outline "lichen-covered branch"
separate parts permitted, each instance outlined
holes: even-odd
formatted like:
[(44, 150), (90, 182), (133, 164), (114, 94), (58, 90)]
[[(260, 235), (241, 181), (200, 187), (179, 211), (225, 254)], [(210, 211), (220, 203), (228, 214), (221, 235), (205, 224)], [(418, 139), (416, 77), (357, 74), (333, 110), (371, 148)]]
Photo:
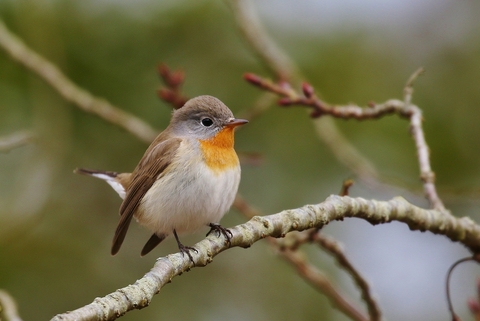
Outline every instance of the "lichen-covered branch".
[(10, 55), (12, 59), (19, 63), (45, 81), (65, 99), (86, 112), (92, 113), (130, 132), (137, 137), (148, 143), (152, 141), (158, 133), (152, 128), (142, 120), (114, 106), (106, 100), (95, 96), (78, 86), (60, 71), (58, 67), (28, 47), (23, 41), (8, 30), (4, 23), (0, 20), (0, 48), (2, 48)]
[[(354, 217), (366, 220), (372, 224), (380, 224), (396, 221), (407, 224), (411, 230), (429, 231), (435, 234), (446, 236), (453, 241), (461, 243), (474, 253), (480, 252), (480, 226), (467, 217), (461, 218), (446, 215), (442, 212), (434, 209), (427, 210), (414, 206), (402, 198), (398, 197), (388, 201), (369, 200), (344, 196), (331, 196), (322, 203), (285, 211), (275, 214), (261, 217), (257, 215), (247, 222), (230, 229), (233, 235), (231, 239), (231, 247), (249, 247), (258, 241), (269, 236), (279, 238), (292, 231), (300, 231), (312, 228), (319, 228), (335, 220), (342, 220), (348, 217)], [(159, 259), (151, 270), (142, 278), (133, 284), (118, 290), (102, 298), (97, 298), (90, 304), (82, 308), (56, 316), (52, 320), (113, 320), (131, 310), (143, 308), (149, 304), (155, 294), (175, 277), (192, 268), (193, 264), (188, 258), (178, 253)], [(199, 253), (192, 253), (196, 266), (204, 266), (212, 262), (214, 257), (229, 247), (224, 238), (211, 235), (194, 246)]]

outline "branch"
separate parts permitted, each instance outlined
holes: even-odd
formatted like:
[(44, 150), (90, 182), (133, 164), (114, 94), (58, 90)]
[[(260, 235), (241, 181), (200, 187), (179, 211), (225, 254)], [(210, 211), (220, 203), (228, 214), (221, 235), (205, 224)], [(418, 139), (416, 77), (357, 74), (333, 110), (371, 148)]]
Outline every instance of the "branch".
[[(281, 252), (282, 257), (296, 269), (299, 275), (303, 277), (308, 283), (316, 288), (330, 299), (333, 305), (353, 320), (362, 321), (368, 321), (369, 319), (343, 296), (339, 292), (336, 287), (332, 284), (327, 276), (312, 265), (301, 255), (301, 253), (289, 250)], [(274, 238), (271, 243), (276, 243)], [(371, 319), (375, 321), (379, 319)]]
[[(240, 247), (247, 248), (256, 242), (269, 236), (278, 238), (283, 237), (290, 232), (322, 227), (330, 222), (348, 217), (354, 217), (366, 220), (372, 224), (380, 224), (396, 221), (407, 224), (411, 230), (429, 231), (435, 234), (444, 235), (453, 241), (461, 243), (475, 253), (480, 251), (480, 226), (476, 224), (468, 217), (460, 218), (445, 215), (440, 211), (432, 209), (428, 210), (417, 207), (398, 197), (388, 201), (378, 201), (347, 197), (331, 196), (323, 202), (315, 205), (309, 205), (296, 209), (283, 211), (277, 214), (262, 217), (256, 216), (246, 223), (237, 226), (230, 229), (233, 235), (231, 239), (231, 247)], [(118, 290), (102, 298), (97, 298), (91, 304), (73, 311), (56, 316), (52, 320), (113, 320), (131, 310), (144, 308), (150, 303), (154, 295), (159, 292), (161, 288), (175, 277), (192, 268), (193, 264), (188, 257), (183, 257), (181, 253), (177, 253), (158, 259), (153, 268), (142, 278), (133, 284)], [(194, 245), (199, 253), (192, 253), (196, 266), (204, 266), (212, 262), (214, 257), (223, 251), (228, 249), (228, 245), (223, 237), (218, 238), (212, 235)]]
[(252, 1), (248, 0), (229, 0), (227, 3), (231, 5), (234, 16), (239, 30), (247, 43), (252, 49), (253, 53), (257, 55), (260, 61), (264, 63), (271, 73), (275, 75), (278, 79), (283, 80), (291, 79), (297, 72), (297, 68), (295, 64), (276, 44), (269, 36), (262, 24), (253, 6)]
[[(278, 81), (287, 85), (286, 81), (289, 80), (302, 78), (295, 63), (289, 57), (272, 39), (268, 34), (262, 25), (251, 1), (247, 0), (230, 0), (226, 2), (231, 5), (232, 11), (241, 34), (256, 56), (263, 62)], [(330, 119), (324, 119), (320, 125), (318, 121), (314, 123), (318, 137), (330, 148), (337, 159), (347, 167), (351, 169), (360, 179), (371, 185), (377, 185), (378, 175), (373, 165), (347, 140)], [(262, 96), (254, 106), (254, 107), (246, 112), (248, 120), (258, 116), (270, 107), (272, 96)]]
[(350, 261), (349, 261), (340, 245), (334, 240), (316, 231), (315, 233), (312, 233), (312, 240), (318, 244), (333, 256), (334, 256), (338, 264), (349, 274), (350, 274), (359, 289), (360, 289), (362, 298), (366, 303), (370, 318), (371, 321), (377, 321), (381, 320), (381, 312), (379, 307), (372, 295), (368, 282), (363, 277), (354, 267)]
[(20, 39), (8, 30), (4, 23), (0, 20), (0, 45), (13, 59), (44, 80), (65, 99), (85, 111), (96, 115), (111, 123), (116, 125), (126, 130), (145, 142), (149, 143), (157, 136), (157, 131), (138, 118), (130, 114), (119, 109), (104, 99), (95, 97), (87, 91), (79, 87), (64, 75), (59, 68), (31, 49)]
[[(268, 238), (269, 244), (276, 250), (275, 252), (289, 263), (296, 269), (298, 274), (310, 285), (326, 296), (337, 309), (352, 319), (358, 321), (366, 321), (369, 319), (362, 312), (344, 297), (325, 274), (310, 263), (307, 260), (301, 253), (297, 252), (298, 246), (307, 241), (308, 237), (302, 238), (296, 234), (292, 244), (285, 245), (286, 241), (280, 242), (272, 237)], [(256, 216), (262, 216), (261, 212), (249, 205), (238, 193), (233, 206), (249, 219), (251, 219)]]
[(19, 131), (14, 133), (7, 136), (0, 137), (0, 152), (7, 152), (18, 147), (25, 145), (29, 143), (33, 140), (34, 136), (31, 132), (27, 131)]
[[(435, 174), (431, 169), (429, 155), (429, 149), (425, 139), (422, 127), (422, 123), (423, 117), (420, 109), (416, 108), (414, 113), (410, 117), (410, 125), (411, 133), (414, 139), (416, 146), (420, 170), (420, 176), (424, 184), (424, 191), (433, 208), (440, 210), (445, 210), (444, 204), (436, 192), (435, 181)], [(411, 100), (413, 92), (413, 83), (420, 75), (424, 73), (424, 68), (420, 68), (414, 72), (407, 82), (404, 91), (404, 104), (405, 108), (411, 107)]]
[(409, 80), (405, 88), (405, 101), (391, 99), (382, 104), (370, 103), (367, 109), (352, 104), (342, 106), (328, 104), (316, 96), (314, 89), (309, 83), (302, 83), (302, 94), (292, 89), (289, 84), (283, 82), (279, 83), (275, 83), (268, 79), (265, 79), (257, 75), (250, 73), (244, 75), (245, 80), (258, 87), (281, 96), (277, 103), (285, 107), (298, 105), (310, 108), (312, 110), (311, 117), (316, 118), (326, 115), (332, 116), (336, 118), (364, 120), (375, 119), (391, 114), (396, 114), (403, 118), (409, 119), (411, 132), (416, 146), (420, 170), (420, 176), (424, 184), (424, 189), (425, 195), (433, 208), (447, 213), (443, 204), (436, 191), (435, 182), (435, 175), (430, 166), (429, 149), (425, 139), (422, 127), (422, 121), (423, 119), (421, 109), (410, 103), (412, 90), (411, 86), (413, 81), (421, 73), (417, 70)]
[(18, 313), (17, 306), (15, 300), (5, 291), (0, 289), (0, 316), (0, 320), (4, 320), (1, 317), (3, 315), (5, 321), (22, 321)]

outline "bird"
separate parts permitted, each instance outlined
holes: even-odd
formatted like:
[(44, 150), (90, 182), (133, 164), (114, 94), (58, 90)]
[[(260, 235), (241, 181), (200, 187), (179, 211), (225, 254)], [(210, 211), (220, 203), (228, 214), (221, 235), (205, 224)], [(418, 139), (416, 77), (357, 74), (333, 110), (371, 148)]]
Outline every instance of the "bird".
[(146, 255), (168, 236), (173, 233), (182, 256), (185, 252), (193, 263), (190, 251), (198, 252), (194, 247), (186, 246), (181, 243), (178, 234), (190, 234), (205, 226), (209, 226), (210, 230), (207, 235), (214, 231), (223, 234), (229, 244), (232, 236), (230, 231), (219, 224), (220, 220), (231, 207), (239, 187), (241, 170), (239, 160), (234, 148), (234, 128), (247, 124), (248, 120), (235, 118), (231, 110), (222, 102), (213, 96), (204, 95), (190, 99), (180, 108), (173, 111), (170, 122), (166, 129), (157, 136), (147, 149), (132, 173), (124, 173), (78, 168), (73, 172), (91, 176), (104, 180), (116, 191), (123, 200), (119, 209), (120, 219), (115, 232), (111, 249), (111, 255), (117, 254), (124, 240), (132, 218), (153, 233), (141, 251), (141, 256)]

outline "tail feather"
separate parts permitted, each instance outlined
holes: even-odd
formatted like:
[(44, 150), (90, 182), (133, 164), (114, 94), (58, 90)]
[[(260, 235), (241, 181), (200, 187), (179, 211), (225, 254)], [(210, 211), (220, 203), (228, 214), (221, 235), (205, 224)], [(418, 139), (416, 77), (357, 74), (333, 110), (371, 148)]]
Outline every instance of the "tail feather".
[(76, 168), (74, 171), (75, 174), (80, 174), (84, 175), (93, 176), (102, 179), (106, 179), (99, 176), (106, 176), (110, 178), (116, 178), (119, 174), (119, 173), (111, 171), (94, 170), (82, 168)]
[(74, 174), (81, 174), (90, 176), (98, 178), (103, 180), (107, 182), (119, 195), (123, 200), (125, 197), (125, 188), (117, 177), (121, 174), (120, 173), (109, 171), (93, 170), (82, 168), (78, 168), (74, 170)]
[[(165, 239), (167, 235), (163, 234), (162, 233), (159, 237), (155, 232), (147, 242), (143, 248), (141, 252), (141, 256), (143, 256), (147, 254), (152, 250), (161, 242)], [(113, 247), (112, 250), (113, 252)]]

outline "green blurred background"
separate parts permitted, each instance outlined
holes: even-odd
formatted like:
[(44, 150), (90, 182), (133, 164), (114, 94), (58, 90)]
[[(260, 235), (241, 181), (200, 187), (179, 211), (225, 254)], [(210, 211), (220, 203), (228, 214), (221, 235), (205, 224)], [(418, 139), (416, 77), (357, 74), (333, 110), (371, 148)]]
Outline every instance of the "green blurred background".
[[(64, 101), (54, 90), (15, 62), (0, 49), (0, 137), (25, 129), (35, 132), (36, 142), (0, 155), (0, 286), (16, 298), (23, 320), (43, 320), (84, 305), (138, 279), (154, 264), (155, 258), (177, 251), (175, 243), (170, 238), (144, 259), (138, 255), (149, 234), (134, 223), (118, 256), (108, 254), (121, 201), (107, 184), (71, 173), (76, 166), (130, 172), (148, 146), (123, 130)], [(480, 3), (476, 1), (343, 1), (262, 1), (255, 4), (271, 36), (296, 61), (301, 71), (328, 102), (341, 104), (352, 102), (362, 105), (402, 97), (402, 89), (409, 75), (421, 65), (428, 71), (415, 84), (414, 102), (424, 110), (425, 130), (441, 195), (455, 215), (480, 219), (478, 212), (480, 117)], [(221, 98), (236, 114), (250, 107), (262, 93), (241, 79), (246, 71), (272, 77), (239, 35), (227, 1), (0, 0), (0, 16), (9, 28), (35, 50), (53, 62), (77, 84), (142, 119), (161, 131), (168, 123), (171, 109), (154, 94), (160, 85), (155, 69), (160, 61), (186, 72), (185, 94), (191, 97), (205, 93)], [(348, 319), (330, 306), (328, 300), (309, 286), (262, 241), (247, 250), (233, 249), (220, 254), (207, 268), (198, 268), (175, 279), (155, 297), (149, 308), (128, 313), (122, 320), (344, 320)], [(411, 232), (402, 223), (373, 227), (361, 220), (351, 219), (329, 225), (323, 230), (343, 243), (349, 257), (370, 282), (388, 320), (448, 320), (444, 289), (444, 276), (451, 262), (468, 254), (462, 246), (428, 233)], [(301, 108), (282, 109), (274, 106), (235, 135), (238, 151), (262, 153), (265, 162), (260, 166), (244, 165), (240, 192), (252, 204), (267, 214), (323, 201), (330, 194), (338, 192), (344, 178), (356, 178), (351, 171), (340, 164), (316, 136), (312, 122)], [(350, 195), (385, 200), (399, 194), (424, 207), (415, 151), (406, 121), (392, 115), (376, 122), (335, 121), (352, 143), (373, 162), (382, 177), (404, 189), (372, 189), (358, 182)], [(459, 266), (452, 280), (453, 302), (462, 320), (471, 320), (465, 301), (475, 295), (475, 279), (479, 271), (473, 263)], [(313, 261), (351, 298), (358, 302), (359, 296), (348, 277), (336, 267), (329, 256), (315, 249), (307, 249)], [(221, 221), (224, 226), (233, 226), (246, 220), (234, 210)], [(184, 238), (185, 244), (193, 244), (203, 238), (203, 232)]]

